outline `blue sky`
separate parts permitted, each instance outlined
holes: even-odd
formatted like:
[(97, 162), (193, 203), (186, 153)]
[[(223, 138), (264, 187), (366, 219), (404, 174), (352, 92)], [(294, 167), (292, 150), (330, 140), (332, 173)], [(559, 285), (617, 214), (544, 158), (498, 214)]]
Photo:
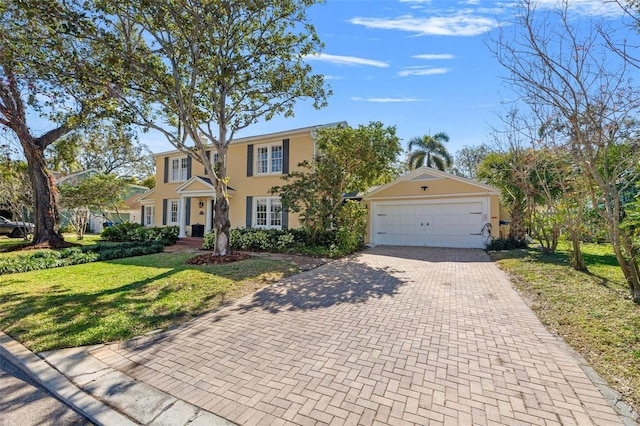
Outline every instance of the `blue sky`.
[[(492, 126), (499, 126), (498, 114), (505, 111), (505, 104), (514, 101), (514, 95), (501, 79), (507, 73), (496, 61), (486, 44), (495, 35), (499, 25), (506, 25), (513, 17), (514, 10), (511, 1), (479, 0), (329, 0), (324, 4), (313, 6), (308, 15), (325, 45), (322, 55), (308, 59), (314, 71), (324, 75), (333, 92), (326, 107), (320, 110), (313, 109), (310, 102), (298, 102), (294, 118), (277, 118), (248, 127), (236, 137), (251, 136), (322, 124), (344, 121), (353, 126), (379, 120), (388, 126), (395, 126), (404, 146), (412, 137), (445, 132), (450, 136), (449, 151), (453, 154), (465, 145), (477, 145), (488, 142)], [(616, 20), (621, 16), (619, 6), (603, 0), (573, 0), (571, 8), (576, 20), (602, 16)], [(154, 153), (175, 149), (158, 133), (141, 134), (141, 139)], [(557, 0), (538, 0), (539, 7), (553, 7)], [(637, 39), (638, 33), (628, 30)]]
[[(505, 76), (505, 71), (496, 61), (485, 43), (500, 25), (512, 19), (513, 9), (508, 3), (486, 0), (330, 0), (324, 4), (311, 7), (309, 16), (325, 46), (322, 55), (310, 61), (315, 72), (324, 74), (333, 92), (327, 108), (314, 110), (307, 101), (297, 105), (295, 118), (276, 118), (266, 123), (260, 123), (243, 131), (239, 136), (250, 136), (325, 123), (345, 121), (354, 126), (376, 120), (397, 127), (397, 133), (404, 145), (412, 137), (444, 131), (450, 136), (449, 151), (453, 153), (465, 145), (478, 145), (487, 141), (492, 125), (498, 126), (497, 114), (504, 111), (503, 103), (513, 100), (513, 94), (500, 78)], [(577, 17), (598, 15), (619, 16), (619, 6), (604, 5), (602, 0), (575, 0), (571, 6)], [(556, 0), (539, 0), (540, 7), (552, 7)], [(161, 149), (149, 143), (153, 151), (172, 148), (165, 143)]]

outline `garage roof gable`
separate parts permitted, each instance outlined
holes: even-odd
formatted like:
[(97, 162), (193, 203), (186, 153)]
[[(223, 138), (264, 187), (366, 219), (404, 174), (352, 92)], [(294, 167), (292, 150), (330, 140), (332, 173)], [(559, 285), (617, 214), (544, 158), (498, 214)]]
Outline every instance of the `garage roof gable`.
[(499, 195), (500, 191), (495, 187), (470, 179), (454, 175), (435, 169), (429, 167), (423, 166), (408, 173), (385, 185), (372, 188), (364, 197), (365, 200), (373, 198), (377, 195), (402, 182), (426, 182), (446, 179), (460, 182), (477, 188), (478, 192), (486, 194), (494, 194)]

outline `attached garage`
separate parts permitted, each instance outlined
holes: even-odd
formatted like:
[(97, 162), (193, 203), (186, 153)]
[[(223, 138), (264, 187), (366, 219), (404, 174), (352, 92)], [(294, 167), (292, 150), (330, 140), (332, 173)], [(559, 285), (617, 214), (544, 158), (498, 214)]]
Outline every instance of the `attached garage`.
[(416, 170), (391, 183), (370, 191), (364, 198), (369, 208), (368, 242), (373, 245), (428, 246), (434, 247), (483, 248), (492, 236), (491, 229), (498, 230), (499, 216), (498, 190), (490, 186), (425, 167)]

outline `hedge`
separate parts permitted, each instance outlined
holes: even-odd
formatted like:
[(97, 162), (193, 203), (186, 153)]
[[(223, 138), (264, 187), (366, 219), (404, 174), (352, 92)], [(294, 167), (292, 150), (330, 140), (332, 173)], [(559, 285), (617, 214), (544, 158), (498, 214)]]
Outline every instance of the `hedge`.
[(0, 259), (0, 275), (59, 267), (85, 263), (123, 258), (162, 252), (165, 246), (159, 241), (143, 241), (145, 242), (126, 243), (115, 245), (99, 245), (92, 247), (76, 247), (57, 250), (38, 251), (36, 252), (3, 258)]

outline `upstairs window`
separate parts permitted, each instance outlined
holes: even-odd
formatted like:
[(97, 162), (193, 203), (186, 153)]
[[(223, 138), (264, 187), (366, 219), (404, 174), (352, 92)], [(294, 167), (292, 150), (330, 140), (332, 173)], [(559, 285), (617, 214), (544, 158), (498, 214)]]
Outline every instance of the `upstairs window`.
[(282, 143), (258, 146), (256, 148), (256, 158), (255, 163), (256, 169), (256, 175), (273, 174), (281, 174), (283, 171), (283, 165), (284, 153)]
[(170, 164), (170, 181), (173, 182), (186, 181), (188, 174), (188, 161), (186, 156), (184, 157), (172, 158)]

